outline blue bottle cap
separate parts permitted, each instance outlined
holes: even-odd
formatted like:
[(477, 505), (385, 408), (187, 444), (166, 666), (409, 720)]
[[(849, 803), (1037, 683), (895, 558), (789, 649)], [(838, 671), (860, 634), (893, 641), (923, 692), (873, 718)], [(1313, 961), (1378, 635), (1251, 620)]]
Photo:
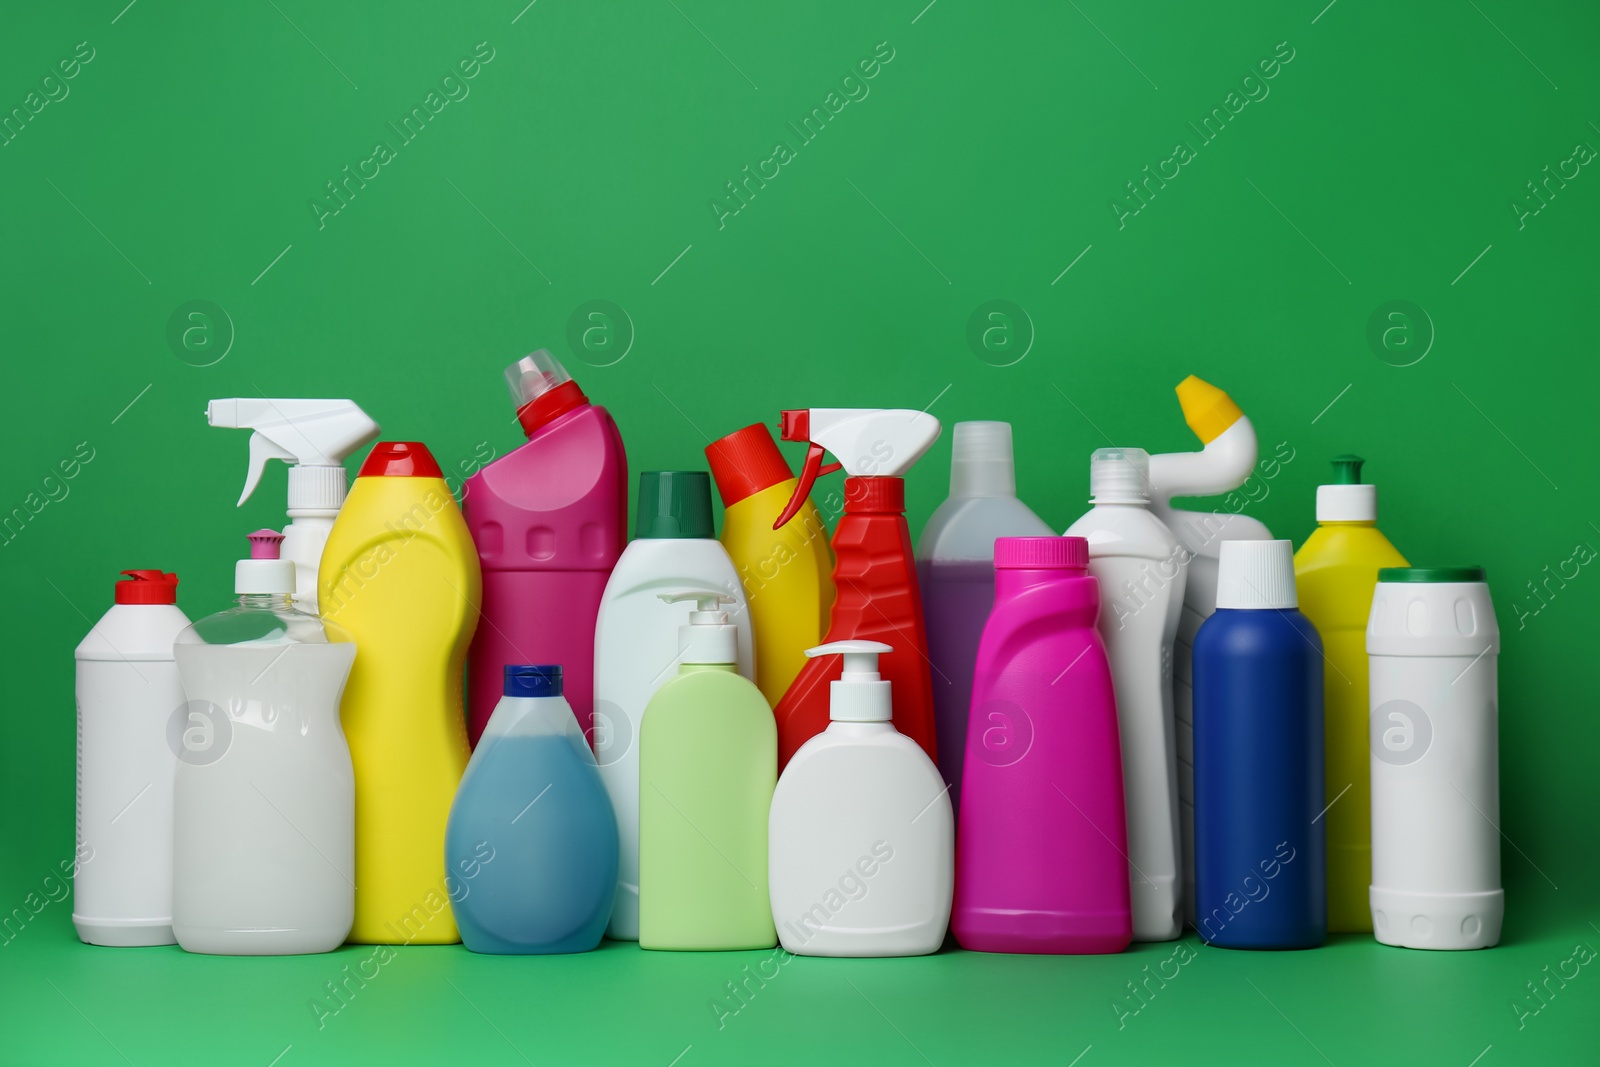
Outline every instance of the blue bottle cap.
[(510, 697), (557, 697), (563, 694), (562, 669), (559, 665), (509, 665), (504, 666), (504, 695)]

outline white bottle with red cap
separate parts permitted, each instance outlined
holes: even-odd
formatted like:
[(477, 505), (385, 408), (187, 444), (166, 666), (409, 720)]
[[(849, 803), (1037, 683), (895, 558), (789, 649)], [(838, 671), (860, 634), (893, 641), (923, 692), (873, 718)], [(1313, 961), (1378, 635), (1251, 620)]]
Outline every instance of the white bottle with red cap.
[(235, 564), (236, 607), (202, 618), (179, 634), (173, 648), (187, 701), (175, 725), (178, 762), (174, 783), (172, 929), (177, 943), (189, 952), (237, 955), (278, 955), (332, 951), (345, 941), (354, 919), (354, 779), (351, 757), (340, 719), (340, 701), (357, 649), (347, 630), (294, 607), (295, 564), (278, 558), (283, 535), (268, 529), (251, 534), (252, 555)]
[(793, 954), (844, 957), (879, 957), (929, 954), (941, 948), (949, 922), (954, 887), (954, 817), (947, 787), (935, 765), (918, 744), (897, 731), (891, 720), (891, 682), (880, 676), (877, 659), (892, 647), (878, 641), (846, 640), (808, 649), (807, 657), (842, 655), (842, 675), (830, 683), (830, 725), (803, 745), (786, 766), (772, 798), (769, 821), (769, 880), (774, 922), (784, 949)]
[(78, 745), (76, 853), (73, 861), (63, 861), (61, 875), (75, 878), (73, 924), (84, 943), (113, 946), (172, 945), (172, 827), (175, 750), (168, 745), (168, 724), (185, 700), (173, 652), (174, 639), (190, 622), (176, 604), (177, 575), (154, 570), (127, 570), (115, 587), (115, 603), (75, 649)]

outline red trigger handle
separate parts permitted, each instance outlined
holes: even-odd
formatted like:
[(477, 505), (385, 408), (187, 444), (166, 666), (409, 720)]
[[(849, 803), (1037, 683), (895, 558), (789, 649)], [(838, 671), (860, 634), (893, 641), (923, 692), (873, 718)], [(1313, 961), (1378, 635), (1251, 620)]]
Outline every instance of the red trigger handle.
[(823, 466), (822, 462), (825, 452), (824, 446), (814, 443), (810, 443), (796, 490), (780, 515), (773, 525), (774, 530), (781, 528), (789, 522), (799, 510), (808, 497), (817, 477), (835, 472), (842, 469), (842, 463), (836, 462)]

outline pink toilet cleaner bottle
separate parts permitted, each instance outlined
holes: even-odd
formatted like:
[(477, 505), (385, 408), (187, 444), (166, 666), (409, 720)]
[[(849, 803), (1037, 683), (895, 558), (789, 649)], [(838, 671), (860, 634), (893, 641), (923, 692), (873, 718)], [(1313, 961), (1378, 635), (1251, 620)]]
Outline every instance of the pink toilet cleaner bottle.
[(1060, 954), (1114, 953), (1125, 949), (1132, 937), (1126, 822), (1116, 706), (1107, 655), (1096, 625), (1100, 603), (1097, 579), (1088, 574), (1088, 542), (1080, 537), (1008, 537), (995, 540), (996, 597), (977, 652), (959, 815), (952, 931), (963, 948), (990, 952)]
[(607, 410), (591, 402), (554, 356), (541, 349), (511, 365), (505, 372), (528, 443), (469, 477), (461, 505), (480, 557), (483, 579), (482, 614), (469, 654), (469, 740), (475, 745), (501, 696), (506, 664), (560, 664), (567, 698), (586, 736), (592, 736), (594, 626), (607, 579), (626, 542), (627, 464), (621, 435)]

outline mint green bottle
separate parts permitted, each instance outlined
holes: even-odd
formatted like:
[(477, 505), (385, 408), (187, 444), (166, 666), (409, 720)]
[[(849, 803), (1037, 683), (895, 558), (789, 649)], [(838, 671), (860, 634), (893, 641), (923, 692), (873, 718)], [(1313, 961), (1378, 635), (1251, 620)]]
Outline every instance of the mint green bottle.
[(772, 710), (756, 686), (737, 672), (737, 630), (719, 604), (734, 602), (730, 595), (703, 589), (660, 595), (667, 602), (694, 599), (697, 607), (679, 633), (678, 674), (660, 687), (646, 705), (640, 729), (640, 944), (644, 949), (694, 951), (771, 948), (777, 943), (768, 890), (768, 816), (777, 774), (777, 736)]

